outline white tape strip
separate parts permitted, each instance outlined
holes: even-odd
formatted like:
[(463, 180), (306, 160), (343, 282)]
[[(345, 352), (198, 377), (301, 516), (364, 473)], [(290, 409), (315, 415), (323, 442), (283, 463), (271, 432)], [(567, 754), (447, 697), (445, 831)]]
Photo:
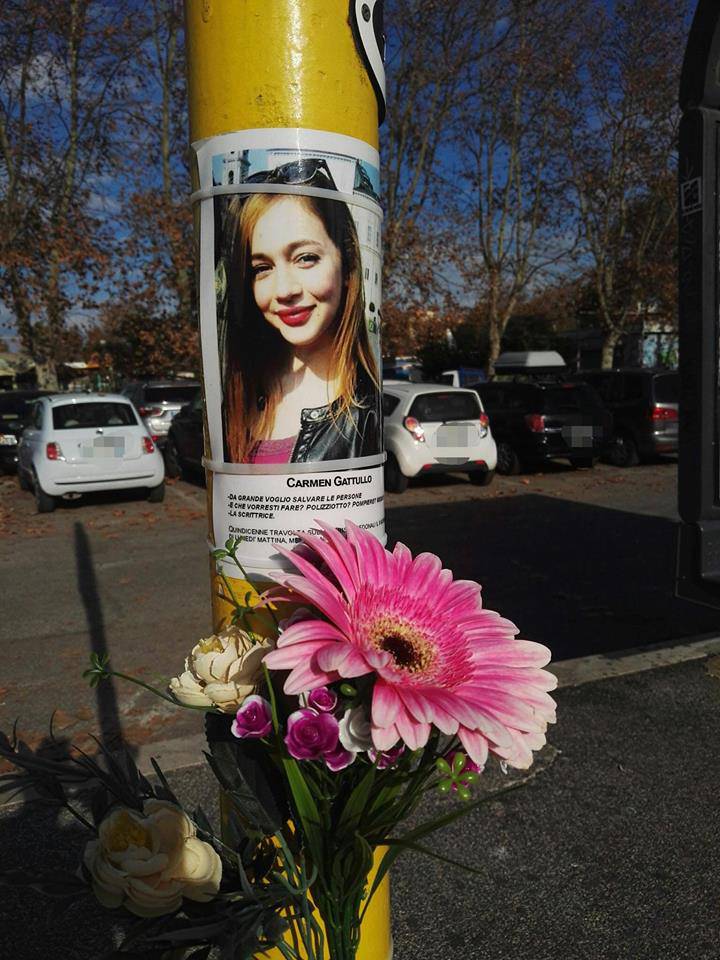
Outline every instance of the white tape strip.
[(380, 205), (366, 196), (356, 193), (351, 194), (339, 191), (297, 184), (247, 183), (241, 183), (227, 186), (220, 185), (193, 192), (190, 197), (192, 203), (210, 199), (216, 196), (222, 196), (236, 194), (287, 194), (311, 196), (342, 201), (348, 204), (362, 207), (374, 213), (382, 222), (384, 214)]

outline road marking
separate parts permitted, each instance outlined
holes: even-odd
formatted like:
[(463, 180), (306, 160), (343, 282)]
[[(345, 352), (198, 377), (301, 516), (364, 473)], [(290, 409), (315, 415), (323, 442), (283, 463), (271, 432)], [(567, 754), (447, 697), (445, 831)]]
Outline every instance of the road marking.
[(549, 668), (558, 678), (559, 687), (579, 686), (583, 684), (614, 677), (623, 676), (703, 658), (710, 655), (720, 653), (720, 636), (704, 636), (671, 641), (655, 645), (628, 649), (609, 654), (595, 655), (552, 663)]

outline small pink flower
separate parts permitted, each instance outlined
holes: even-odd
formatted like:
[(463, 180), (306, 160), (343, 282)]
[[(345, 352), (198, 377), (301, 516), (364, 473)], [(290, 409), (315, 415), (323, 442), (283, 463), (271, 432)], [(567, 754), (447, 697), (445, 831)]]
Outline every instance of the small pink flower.
[(354, 762), (356, 755), (353, 751), (346, 750), (339, 741), (334, 750), (324, 753), (323, 758), (328, 768), (333, 772), (337, 772), (347, 767)]
[(368, 755), (371, 762), (375, 763), (377, 758), (377, 769), (387, 769), (396, 766), (399, 759), (405, 749), (404, 744), (399, 744), (387, 751), (379, 752), (372, 750), (368, 751)]
[(232, 734), (239, 738), (260, 738), (266, 736), (272, 728), (272, 716), (270, 702), (257, 695), (251, 695), (245, 698), (237, 712), (236, 717), (231, 727)]
[(326, 686), (322, 686), (316, 688), (308, 693), (307, 698), (308, 706), (320, 712), (331, 712), (336, 708), (338, 700), (337, 694)]
[(321, 713), (314, 709), (307, 707), (294, 712), (288, 717), (285, 743), (291, 756), (299, 760), (310, 760), (319, 759), (336, 749), (338, 742), (339, 726), (337, 721), (330, 713)]

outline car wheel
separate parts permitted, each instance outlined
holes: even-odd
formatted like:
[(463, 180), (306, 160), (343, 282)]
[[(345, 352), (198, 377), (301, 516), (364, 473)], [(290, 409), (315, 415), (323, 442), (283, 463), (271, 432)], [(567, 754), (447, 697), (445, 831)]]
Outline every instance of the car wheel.
[(22, 470), (18, 465), (17, 475), (18, 479), (18, 483), (21, 490), (28, 492), (32, 492), (33, 488), (32, 482), (28, 477), (24, 470)]
[(588, 457), (578, 457), (570, 461), (572, 469), (592, 469), (595, 465), (597, 461), (595, 457), (590, 456)]
[(471, 484), (481, 486), (487, 486), (491, 484), (495, 475), (495, 470), (488, 470), (486, 471), (475, 471), (469, 472), (468, 476)]
[(511, 446), (503, 441), (497, 444), (497, 456), (496, 473), (503, 475), (517, 475), (520, 471), (520, 461), (518, 456)]
[(163, 482), (155, 487), (149, 489), (147, 500), (151, 503), (160, 503), (164, 501), (165, 495), (165, 483)]
[(639, 456), (637, 446), (631, 436), (626, 433), (617, 433), (613, 439), (613, 443), (609, 455), (609, 460), (612, 465), (621, 468), (628, 468), (636, 466), (639, 462)]
[(174, 440), (170, 437), (163, 452), (165, 464), (165, 472), (167, 477), (171, 479), (183, 478), (184, 470), (180, 455)]
[(55, 497), (50, 495), (43, 491), (36, 476), (34, 478), (34, 492), (38, 513), (47, 513), (52, 512), (56, 509), (57, 502)]
[(408, 483), (408, 478), (402, 473), (397, 460), (393, 454), (388, 452), (384, 470), (384, 482), (385, 490), (392, 493), (402, 493), (407, 489)]

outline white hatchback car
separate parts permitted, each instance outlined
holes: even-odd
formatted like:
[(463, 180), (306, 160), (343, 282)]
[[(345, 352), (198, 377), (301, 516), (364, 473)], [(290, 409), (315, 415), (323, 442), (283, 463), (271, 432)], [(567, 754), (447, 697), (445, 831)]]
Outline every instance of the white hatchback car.
[(383, 405), (386, 455), (385, 486), (389, 492), (404, 492), (410, 478), (429, 473), (446, 472), (466, 472), (473, 483), (486, 486), (493, 480), (498, 452), (478, 393), (472, 390), (434, 384), (386, 380), (383, 384)]
[(164, 466), (162, 458), (135, 409), (125, 396), (113, 394), (56, 394), (35, 401), (31, 425), (24, 430), (18, 449), (18, 477), (21, 488), (34, 491), (39, 513), (55, 509), (57, 497), (73, 498), (85, 492), (147, 487), (150, 502), (161, 502), (164, 497)]

